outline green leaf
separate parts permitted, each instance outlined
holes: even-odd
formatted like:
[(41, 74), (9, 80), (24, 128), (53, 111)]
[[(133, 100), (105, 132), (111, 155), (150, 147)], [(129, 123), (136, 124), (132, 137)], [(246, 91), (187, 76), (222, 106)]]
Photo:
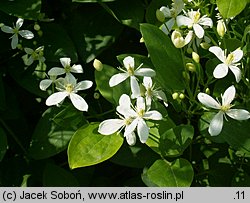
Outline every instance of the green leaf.
[(107, 4), (100, 4), (102, 5), (104, 9), (106, 9), (108, 13), (109, 13), (117, 20), (123, 24), (137, 29), (139, 30), (139, 24), (143, 22), (144, 16), (144, 10), (142, 2), (139, 0), (136, 1), (132, 0), (120, 0)]
[(229, 18), (234, 17), (243, 11), (247, 3), (247, 1), (245, 0), (218, 0), (216, 1), (219, 11), (224, 18)]
[(1, 162), (8, 148), (7, 137), (3, 129), (0, 127), (0, 162)]
[(38, 123), (33, 134), (30, 146), (29, 151), (30, 156), (35, 159), (42, 159), (50, 157), (66, 149), (70, 140), (74, 133), (78, 128), (80, 126), (86, 122), (83, 117), (82, 113), (77, 110), (71, 105), (67, 107), (60, 107), (62, 108), (55, 107), (50, 108), (45, 111)]
[(165, 160), (158, 160), (147, 170), (146, 174), (148, 179), (151, 183), (152, 184), (154, 184), (159, 187), (187, 187), (191, 185), (193, 178), (194, 174), (192, 166), (187, 160), (180, 158), (182, 159), (177, 159), (173, 162), (169, 162)]
[(244, 45), (243, 44), (240, 40), (236, 39), (225, 39), (222, 41), (221, 48), (223, 49), (227, 49), (227, 51), (232, 52), (239, 48), (240, 48)]
[(36, 20), (39, 18), (40, 14), (41, 4), (41, 0), (17, 0), (15, 1), (4, 0), (0, 1), (0, 10), (9, 14), (9, 15), (13, 15), (17, 17), (20, 17), (24, 19)]
[(98, 130), (99, 123), (91, 123), (84, 126), (78, 130), (76, 132), (73, 136), (68, 147), (68, 155), (69, 165), (71, 169), (88, 166), (94, 165), (102, 162), (112, 157), (119, 149), (122, 145), (124, 139), (117, 133), (107, 136), (99, 134), (97, 130)]
[(228, 119), (228, 121), (225, 121), (223, 127), (221, 134), (219, 136), (223, 138), (228, 144), (236, 150), (241, 151), (249, 155), (250, 153), (250, 139), (249, 135), (250, 127), (250, 122), (249, 120), (245, 121), (239, 121), (231, 119)]
[(177, 126), (168, 130), (163, 134), (162, 135), (160, 141), (160, 146), (161, 154), (164, 156), (168, 156), (173, 157), (182, 155), (185, 149), (191, 144), (194, 133), (194, 131), (193, 126), (189, 125), (179, 125), (181, 126)]
[(129, 167), (140, 168), (144, 168), (145, 166), (149, 166), (153, 164), (155, 160), (159, 159), (159, 155), (158, 155), (147, 146), (146, 146), (143, 144), (138, 144), (135, 146), (130, 146), (126, 143), (124, 143), (122, 147), (119, 150), (110, 160), (115, 163), (121, 165)]
[(48, 187), (75, 187), (79, 185), (77, 180), (73, 175), (72, 173), (56, 165), (52, 164), (47, 164), (44, 170), (43, 177), (43, 186)]
[(60, 25), (53, 23), (49, 22), (51, 23), (40, 23), (39, 25), (41, 26), (41, 30), (43, 33), (42, 37), (37, 40), (39, 43), (45, 46), (44, 51), (44, 55), (46, 59), (46, 61), (55, 62), (59, 62), (60, 57), (70, 57), (72, 62), (76, 62), (78, 59), (77, 53), (74, 44), (64, 28)]
[(183, 82), (182, 72), (184, 69), (183, 67), (181, 54), (179, 50), (175, 48), (171, 41), (169, 37), (162, 32), (159, 28), (153, 25), (147, 24), (141, 24), (141, 29), (142, 35), (149, 53), (152, 62), (155, 68), (156, 72), (156, 77), (159, 82), (163, 88), (167, 89), (176, 90), (182, 90), (186, 87)]

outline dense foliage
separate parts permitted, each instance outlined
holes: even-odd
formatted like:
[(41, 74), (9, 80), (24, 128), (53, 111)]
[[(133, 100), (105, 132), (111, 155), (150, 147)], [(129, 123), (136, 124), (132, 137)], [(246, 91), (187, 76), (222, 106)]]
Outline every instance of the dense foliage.
[(250, 17), (249, 0), (60, 0), (56, 1), (44, 0), (23, 0), (13, 1), (5, 0), (0, 3), (0, 186), (239, 186), (250, 186), (250, 81)]

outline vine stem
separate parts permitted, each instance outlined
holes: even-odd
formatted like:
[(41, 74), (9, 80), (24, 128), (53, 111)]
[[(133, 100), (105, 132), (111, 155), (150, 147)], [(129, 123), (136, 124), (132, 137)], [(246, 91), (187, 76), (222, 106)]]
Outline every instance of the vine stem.
[(27, 155), (28, 154), (25, 148), (21, 142), (15, 134), (9, 127), (5, 122), (4, 120), (0, 118), (0, 122), (4, 128), (12, 137), (22, 150), (24, 153), (25, 154)]

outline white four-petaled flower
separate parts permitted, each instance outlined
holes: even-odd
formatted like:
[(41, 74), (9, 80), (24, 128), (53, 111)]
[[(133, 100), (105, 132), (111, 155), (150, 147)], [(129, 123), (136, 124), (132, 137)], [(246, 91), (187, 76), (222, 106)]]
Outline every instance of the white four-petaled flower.
[(71, 73), (71, 72), (76, 73), (83, 73), (83, 69), (81, 65), (75, 65), (75, 63), (72, 67), (71, 64), (71, 59), (66, 57), (64, 58), (60, 58), (60, 61), (63, 67), (64, 68), (57, 67), (53, 67), (53, 68), (49, 70), (48, 74), (51, 75), (57, 75), (55, 76), (61, 75), (66, 73), (67, 76), (72, 77), (74, 76)]
[(44, 61), (45, 63), (45, 57), (43, 55), (44, 46), (42, 46), (38, 47), (38, 48), (34, 50), (30, 48), (24, 48), (24, 50), (26, 53), (27, 54), (23, 56), (23, 59), (25, 63), (25, 65), (30, 66), (35, 60), (39, 60), (38, 61), (43, 63)]
[(195, 34), (199, 39), (203, 38), (204, 34), (204, 30), (202, 26), (211, 27), (213, 26), (213, 22), (212, 22), (211, 18), (210, 18), (205, 15), (201, 17), (201, 15), (199, 11), (200, 10), (196, 11), (190, 10), (192, 11), (188, 11), (188, 14), (187, 12), (186, 16), (181, 15), (177, 16), (176, 22), (177, 22), (178, 27), (183, 26), (183, 25), (188, 26), (189, 29), (193, 28)]
[(124, 81), (128, 78), (130, 78), (130, 84), (132, 93), (131, 98), (136, 98), (140, 96), (140, 89), (136, 76), (145, 76), (152, 77), (156, 75), (155, 71), (149, 68), (141, 68), (142, 64), (138, 67), (135, 70), (135, 62), (133, 57), (129, 56), (125, 58), (124, 57), (123, 63), (126, 70), (123, 69), (119, 69), (125, 73), (119, 73), (114, 75), (110, 78), (109, 83), (110, 87), (111, 87), (115, 86)]
[(138, 97), (137, 100), (136, 107), (131, 106), (131, 101), (129, 96), (124, 94), (120, 97), (119, 103), (119, 107), (118, 105), (117, 110), (120, 114), (124, 115), (124, 119), (110, 119), (102, 122), (99, 127), (99, 131), (101, 134), (108, 135), (113, 133), (117, 131), (121, 128), (125, 126), (125, 130), (124, 134), (125, 138), (134, 136), (133, 132), (134, 134), (135, 129), (137, 129), (137, 133), (141, 142), (144, 143), (147, 141), (149, 133), (149, 128), (146, 123), (145, 120), (161, 120), (162, 116), (159, 112), (154, 110), (150, 111), (146, 108), (145, 99), (142, 97)]
[(76, 83), (76, 79), (74, 77), (66, 76), (66, 78), (61, 78), (57, 79), (56, 84), (56, 88), (59, 92), (54, 93), (48, 97), (46, 101), (46, 105), (50, 106), (53, 105), (57, 105), (63, 101), (67, 96), (69, 97), (72, 103), (75, 107), (76, 108), (81, 111), (87, 111), (88, 109), (88, 105), (84, 99), (76, 93), (81, 90), (89, 89), (92, 86), (93, 82), (87, 80)]
[(237, 84), (240, 81), (241, 77), (241, 71), (237, 66), (241, 64), (237, 62), (239, 62), (242, 59), (243, 55), (243, 51), (239, 49), (237, 49), (227, 55), (226, 53), (226, 49), (224, 52), (220, 47), (216, 46), (213, 46), (209, 48), (209, 51), (213, 53), (222, 63), (217, 65), (213, 72), (214, 77), (219, 79), (225, 77), (228, 73), (228, 69), (230, 69), (233, 73), (236, 79)]
[(183, 0), (173, 0), (172, 7), (170, 10), (167, 6), (162, 6), (160, 9), (160, 11), (164, 14), (165, 18), (170, 18), (167, 22), (163, 24), (161, 28), (164, 33), (168, 34), (172, 29), (176, 21), (176, 18), (181, 12), (184, 7), (184, 3)]
[(18, 19), (15, 26), (13, 28), (8, 26), (5, 26), (5, 25), (1, 27), (1, 29), (3, 32), (13, 34), (11, 42), (11, 45), (12, 49), (16, 49), (18, 42), (18, 35), (20, 35), (24, 38), (27, 39), (31, 39), (35, 36), (34, 35), (31, 31), (27, 30), (19, 30), (23, 24), (24, 20), (20, 18), (18, 18)]
[(232, 109), (230, 108), (234, 106), (231, 103), (235, 97), (236, 91), (234, 86), (233, 85), (228, 88), (227, 89), (222, 96), (222, 104), (214, 99), (210, 96), (207, 94), (203, 93), (199, 93), (198, 95), (198, 99), (201, 103), (207, 107), (215, 109), (220, 111), (214, 116), (214, 117), (211, 121), (209, 127), (208, 132), (209, 130), (210, 135), (214, 136), (220, 134), (221, 131), (223, 126), (223, 118), (224, 116), (226, 120), (226, 115), (227, 115), (232, 118), (238, 120), (245, 120), (250, 118), (250, 114), (247, 110), (241, 109)]

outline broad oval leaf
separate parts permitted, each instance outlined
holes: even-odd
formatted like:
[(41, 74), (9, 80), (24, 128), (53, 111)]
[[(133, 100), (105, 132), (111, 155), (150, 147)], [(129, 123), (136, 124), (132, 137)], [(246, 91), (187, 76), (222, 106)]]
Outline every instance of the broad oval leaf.
[(147, 48), (150, 55), (151, 60), (155, 68), (156, 73), (156, 77), (163, 88), (173, 90), (182, 90), (186, 88), (183, 81), (182, 73), (184, 70), (181, 54), (179, 50), (175, 48), (171, 41), (169, 37), (165, 34), (157, 27), (153, 25), (147, 24), (141, 24), (140, 29)]
[(91, 123), (88, 125), (86, 125), (76, 131), (72, 138), (68, 147), (68, 157), (69, 165), (71, 169), (89, 166), (97, 164), (102, 162), (112, 157), (119, 149), (122, 145), (123, 139), (120, 135), (116, 133), (111, 135), (102, 135), (98, 133), (98, 129), (99, 123)]
[(70, 140), (74, 133), (78, 128), (80, 126), (86, 123), (82, 114), (82, 113), (77, 110), (71, 105), (67, 107), (60, 107), (62, 108), (54, 107), (50, 108), (45, 111), (38, 123), (32, 136), (29, 152), (30, 156), (35, 159), (42, 159), (50, 157), (66, 149)]
[(151, 186), (166, 187), (187, 187), (191, 185), (193, 179), (194, 173), (192, 166), (187, 160), (180, 158), (182, 159), (177, 159), (173, 162), (169, 162), (165, 160), (158, 160), (147, 170), (145, 175), (147, 182), (143, 182), (148, 185), (150, 183)]
[(218, 0), (216, 1), (219, 11), (224, 18), (229, 18), (234, 17), (243, 11), (247, 3), (247, 1), (245, 0)]

